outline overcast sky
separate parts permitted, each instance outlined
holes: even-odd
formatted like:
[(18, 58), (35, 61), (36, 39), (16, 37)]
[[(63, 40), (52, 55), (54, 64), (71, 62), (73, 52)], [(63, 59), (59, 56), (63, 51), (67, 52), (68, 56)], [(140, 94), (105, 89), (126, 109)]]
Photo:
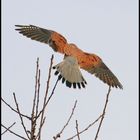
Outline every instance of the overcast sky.
[[(54, 52), (48, 45), (26, 38), (15, 31), (14, 25), (19, 24), (31, 24), (45, 28), (54, 30), (65, 36), (69, 42), (74, 43), (80, 48), (85, 51), (96, 54), (102, 58), (104, 62), (113, 72), (118, 78), (124, 86), (124, 90), (112, 89), (106, 114), (99, 136), (98, 140), (138, 140), (138, 0), (72, 0), (68, 1), (64, 0), (22, 0), (3, 0), (2, 3), (2, 97), (7, 101), (14, 106), (14, 103), (12, 93), (15, 92), (22, 111), (23, 113), (30, 114), (31, 110), (32, 99), (34, 92), (35, 71), (36, 63), (36, 58), (40, 57), (41, 79), (41, 89), (40, 94), (44, 95), (51, 55), (54, 54), (54, 65), (63, 60), (63, 56)], [(94, 76), (82, 70), (83, 75), (88, 83), (86, 89), (78, 90), (70, 89), (59, 83), (47, 111), (47, 121), (44, 127), (42, 140), (51, 140), (54, 135), (62, 128), (70, 114), (75, 100), (78, 100), (77, 108), (69, 126), (66, 130), (61, 138), (63, 140), (71, 136), (76, 132), (75, 127), (75, 121), (77, 118), (79, 125), (79, 129), (81, 130), (97, 118), (101, 114), (108, 88), (108, 86)], [(12, 112), (3, 104), (2, 113), (2, 123), (7, 126), (16, 121), (16, 125), (12, 129), (19, 133), (24, 135), (24, 131), (20, 124), (20, 121), (17, 115)], [(97, 124), (86, 132), (81, 135), (81, 140), (93, 140), (97, 129)], [(3, 140), (19, 140), (13, 134), (8, 133), (3, 136)], [(54, 85), (56, 78), (52, 71), (52, 76), (50, 88), (50, 93)]]

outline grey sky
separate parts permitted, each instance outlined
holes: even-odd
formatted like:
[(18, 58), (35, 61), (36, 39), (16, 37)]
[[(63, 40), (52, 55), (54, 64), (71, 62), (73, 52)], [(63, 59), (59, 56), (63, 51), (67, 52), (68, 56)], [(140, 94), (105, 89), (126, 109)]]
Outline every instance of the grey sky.
[[(68, 1), (64, 0), (55, 1), (41, 0), (26, 0), (22, 1), (16, 0), (3, 0), (2, 3), (2, 95), (9, 103), (13, 104), (12, 92), (15, 92), (23, 112), (30, 113), (30, 109), (32, 98), (34, 91), (34, 82), (36, 57), (40, 57), (41, 79), (41, 94), (44, 94), (51, 54), (55, 54), (54, 64), (62, 61), (63, 57), (62, 55), (54, 53), (52, 49), (46, 45), (26, 38), (16, 32), (14, 25), (19, 24), (33, 24), (45, 28), (54, 30), (65, 36), (69, 42), (75, 43), (78, 47), (88, 52), (97, 54), (102, 58), (105, 63), (113, 72), (123, 84), (124, 88), (123, 90), (112, 89), (112, 92), (104, 122), (99, 136), (99, 140), (138, 140), (138, 0), (72, 0)], [(105, 98), (108, 88), (105, 84), (93, 76), (82, 70), (83, 75), (88, 83), (86, 89), (80, 90), (76, 90), (70, 89), (59, 83), (54, 96), (48, 108), (47, 124), (44, 126), (43, 139), (50, 139), (59, 131), (64, 124), (70, 113), (75, 100), (78, 99), (78, 105), (74, 116), (68, 128), (64, 133), (62, 140), (64, 140), (76, 132), (75, 127), (75, 120), (77, 119), (79, 123), (79, 128), (82, 129), (97, 118), (101, 114), (103, 107)], [(3, 105), (2, 120), (7, 127), (15, 121), (18, 123), (12, 129), (20, 133), (23, 132), (18, 117), (6, 107)], [(81, 136), (81, 140), (93, 140), (98, 126), (95, 126)], [(16, 137), (8, 133), (3, 136), (3, 140), (19, 140)], [(50, 89), (51, 90), (57, 78), (52, 73), (52, 77)]]

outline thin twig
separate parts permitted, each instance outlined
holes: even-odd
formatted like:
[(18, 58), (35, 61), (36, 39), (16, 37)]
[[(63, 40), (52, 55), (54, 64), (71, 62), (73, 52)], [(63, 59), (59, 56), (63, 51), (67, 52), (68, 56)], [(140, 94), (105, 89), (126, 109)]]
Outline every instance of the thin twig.
[(16, 122), (13, 123), (13, 124), (8, 127), (5, 131), (1, 133), (1, 135), (5, 134), (8, 130), (16, 124)]
[(37, 95), (37, 99), (36, 112), (36, 116), (35, 114), (36, 118), (38, 114), (39, 102), (39, 98), (40, 86), (40, 68), (39, 70), (38, 81), (38, 86)]
[(53, 63), (53, 59), (54, 57), (52, 54), (51, 61), (49, 71), (48, 77), (46, 90), (43, 104), (43, 108), (41, 112), (41, 113), (40, 112), (38, 116), (40, 116), (40, 113), (41, 115), (40, 125), (39, 128), (38, 139), (40, 140), (41, 136), (42, 124), (42, 123), (44, 119), (44, 115), (46, 106), (45, 106), (47, 98), (49, 87), (50, 80), (51, 76), (51, 72)]
[(35, 83), (35, 92), (33, 102), (32, 113), (32, 117), (34, 117), (34, 115), (33, 115), (35, 111), (34, 112), (36, 103), (36, 97), (38, 85), (38, 78), (39, 64), (39, 58), (37, 58), (36, 66), (36, 70)]
[(78, 125), (78, 121), (76, 119), (76, 126), (77, 136), (78, 140), (80, 140), (79, 130)]
[(33, 101), (32, 114), (32, 121), (34, 117), (35, 108), (36, 102), (36, 97), (38, 85), (38, 78), (39, 64), (39, 58), (37, 58), (36, 66), (36, 70), (35, 83), (35, 92)]
[[(53, 64), (53, 60), (54, 56), (52, 54), (51, 62), (49, 70), (49, 75), (48, 73), (49, 76), (48, 77), (46, 90), (44, 100), (45, 100), (47, 99), (47, 97), (49, 86), (50, 78), (52, 77), (50, 77), (52, 65)], [(44, 106), (45, 102), (45, 101), (44, 101), (43, 108), (39, 113), (37, 116), (37, 118), (40, 116), (46, 106)]]
[[(42, 124), (39, 126), (39, 131), (38, 134), (36, 135), (35, 140), (40, 140), (41, 139), (41, 137), (40, 138), (38, 138), (39, 137), (40, 131), (42, 128), (44, 124), (46, 119), (46, 117), (43, 118)], [(38, 138), (38, 139), (37, 138)]]
[[(35, 83), (35, 90), (33, 102), (32, 109), (31, 119), (32, 117), (31, 122), (31, 134), (30, 132), (31, 136), (31, 140), (33, 140), (35, 136), (36, 124), (36, 122), (37, 118), (36, 118), (38, 110), (38, 105), (39, 99), (36, 98), (40, 98), (39, 97), (38, 93), (39, 95), (39, 89), (37, 88), (40, 88), (40, 82), (39, 84), (40, 79), (40, 75), (39, 62), (39, 58), (37, 58), (36, 64), (36, 68)], [(37, 106), (36, 104), (37, 101)], [(36, 115), (35, 113), (36, 110)]]
[[(85, 128), (81, 131), (80, 130), (79, 135), (83, 133), (89, 129), (91, 127), (101, 119), (102, 115), (100, 115), (95, 121), (90, 124)], [(76, 137), (77, 137), (77, 134), (76, 134), (71, 137), (65, 140), (71, 140)]]
[(12, 131), (2, 124), (0, 125), (3, 127), (11, 133), (20, 138), (24, 140), (29, 140), (20, 135)]
[[(6, 105), (13, 111), (17, 113), (19, 112), (16, 110), (10, 105), (1, 97), (1, 99), (3, 102), (4, 104), (5, 102), (5, 106)], [(31, 120), (31, 117), (27, 116), (28, 115), (21, 114), (21, 116), (26, 118), (30, 120)]]
[(24, 123), (23, 119), (20, 112), (18, 104), (16, 98), (15, 93), (13, 93), (14, 99), (17, 109), (21, 122), (22, 125), (26, 134), (29, 140), (30, 138), (27, 131), (25, 126)]
[(54, 93), (55, 90), (58, 82), (59, 80), (58, 78), (53, 88), (51, 95), (49, 96), (47, 102), (46, 100), (45, 108), (47, 106)]
[[(59, 80), (57, 78), (57, 80), (54, 86), (50, 96), (49, 95), (48, 99), (45, 104), (44, 106), (45, 108), (48, 104), (53, 95), (56, 88), (57, 84)], [(39, 113), (37, 117), (38, 118), (43, 111), (43, 108)]]
[(109, 97), (111, 91), (111, 87), (109, 86), (108, 92), (106, 98), (105, 104), (103, 110), (102, 116), (98, 127), (96, 135), (94, 140), (97, 140), (100, 129), (104, 118), (107, 106)]
[(74, 108), (73, 106), (72, 111), (66, 123), (63, 127), (61, 131), (55, 136), (54, 135), (53, 139), (56, 140), (58, 137), (59, 139), (64, 130), (68, 125), (73, 115), (77, 104), (77, 99), (74, 104)]
[[(60, 80), (57, 80), (55, 84), (51, 94), (48, 99), (45, 105), (43, 106), (46, 107), (54, 93), (55, 90), (58, 82)], [(45, 121), (45, 119), (44, 117), (44, 122), (41, 123), (43, 124), (41, 124), (39, 129), (41, 129)], [(39, 134), (38, 132), (37, 136), (38, 138)], [(42, 113), (43, 110), (39, 111)]]

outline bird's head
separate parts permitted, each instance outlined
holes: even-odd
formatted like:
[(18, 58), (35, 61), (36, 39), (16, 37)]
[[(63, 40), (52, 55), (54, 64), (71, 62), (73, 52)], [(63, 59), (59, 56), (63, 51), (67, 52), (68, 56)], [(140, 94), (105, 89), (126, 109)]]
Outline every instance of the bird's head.
[(71, 43), (69, 45), (70, 47), (78, 49), (78, 48), (75, 44)]

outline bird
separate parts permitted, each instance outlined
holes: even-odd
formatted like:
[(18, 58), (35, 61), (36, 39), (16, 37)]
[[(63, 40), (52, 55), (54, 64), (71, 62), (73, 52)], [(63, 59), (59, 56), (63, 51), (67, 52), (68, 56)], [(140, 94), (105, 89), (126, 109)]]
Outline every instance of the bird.
[(86, 87), (87, 83), (80, 70), (81, 69), (82, 69), (95, 76), (105, 83), (110, 87), (122, 89), (124, 88), (118, 79), (109, 68), (108, 68), (100, 57), (93, 53), (89, 53), (84, 51), (79, 48), (73, 43), (69, 43), (65, 37), (59, 33), (55, 31), (49, 29), (45, 29), (37, 26), (31, 25), (16, 25), (15, 24), (16, 28), (15, 30), (19, 32), (21, 34), (33, 40), (35, 40), (46, 44), (51, 47), (54, 51), (60, 53), (64, 55), (64, 57), (63, 61), (52, 67), (56, 70), (54, 74), (58, 76), (58, 80), (62, 80), (62, 83), (65, 83), (67, 87), (71, 88), (72, 87), (75, 89), (77, 87), (80, 89)]

